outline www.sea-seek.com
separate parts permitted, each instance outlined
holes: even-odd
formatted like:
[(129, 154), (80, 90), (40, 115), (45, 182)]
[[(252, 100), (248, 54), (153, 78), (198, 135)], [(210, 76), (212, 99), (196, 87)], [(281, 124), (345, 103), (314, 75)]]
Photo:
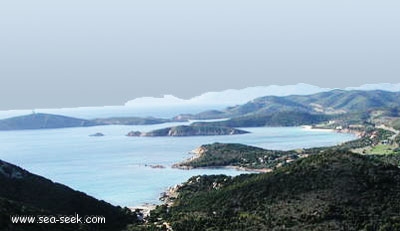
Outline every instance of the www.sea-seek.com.
[(93, 215), (81, 217), (79, 214), (74, 214), (76, 215), (62, 216), (37, 215), (33, 216), (34, 215), (12, 215), (11, 214), (10, 219), (13, 224), (104, 224), (106, 220), (104, 216)]

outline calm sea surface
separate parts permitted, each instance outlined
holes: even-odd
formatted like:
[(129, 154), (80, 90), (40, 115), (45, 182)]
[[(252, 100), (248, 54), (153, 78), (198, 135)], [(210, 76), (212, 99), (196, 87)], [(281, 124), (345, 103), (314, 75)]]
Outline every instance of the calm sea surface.
[[(16, 164), (34, 173), (64, 184), (93, 196), (107, 201), (116, 205), (127, 206), (139, 205), (145, 203), (158, 203), (159, 194), (169, 187), (185, 181), (192, 176), (203, 174), (220, 174), (235, 175), (244, 173), (236, 170), (220, 169), (208, 169), (184, 170), (172, 169), (170, 165), (191, 157), (188, 152), (203, 144), (218, 142), (236, 142), (271, 149), (280, 149), (284, 150), (299, 148), (333, 145), (356, 138), (350, 134), (340, 134), (332, 132), (306, 130), (300, 127), (270, 128), (243, 128), (251, 132), (250, 134), (231, 136), (183, 137), (126, 137), (125, 134), (132, 130), (147, 131), (155, 129), (184, 123), (170, 123), (170, 124), (139, 126), (106, 126), (44, 130), (5, 131), (0, 133), (0, 159)], [(90, 137), (89, 135), (98, 132), (104, 133), (105, 137)], [(153, 169), (147, 165), (159, 165), (167, 167), (163, 169)]]

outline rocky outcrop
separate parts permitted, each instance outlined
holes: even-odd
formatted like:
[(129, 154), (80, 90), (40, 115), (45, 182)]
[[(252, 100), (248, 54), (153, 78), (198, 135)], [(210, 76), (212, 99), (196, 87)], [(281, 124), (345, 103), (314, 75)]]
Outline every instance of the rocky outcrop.
[(139, 131), (133, 131), (129, 132), (126, 136), (133, 137), (138, 137), (142, 135), (143, 134)]

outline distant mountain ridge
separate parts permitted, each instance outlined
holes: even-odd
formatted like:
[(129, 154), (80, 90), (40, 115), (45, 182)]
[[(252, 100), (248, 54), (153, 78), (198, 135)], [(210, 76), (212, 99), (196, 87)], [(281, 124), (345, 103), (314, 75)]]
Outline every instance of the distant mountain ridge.
[[(36, 109), (42, 113), (57, 114), (88, 119), (118, 117), (146, 117), (151, 116), (165, 118), (169, 118), (175, 116), (165, 112), (165, 109), (169, 109), (174, 108), (175, 114), (184, 113), (196, 114), (202, 111), (213, 110), (221, 110), (227, 107), (243, 104), (256, 98), (267, 96), (307, 95), (335, 90), (339, 88), (323, 88), (308, 84), (300, 83), (292, 85), (282, 85), (258, 86), (239, 89), (231, 89), (213, 92), (207, 92), (189, 99), (183, 99), (170, 95), (166, 95), (160, 98), (156, 97), (140, 97), (129, 101), (122, 105), (98, 107), (62, 108), (48, 109)], [(377, 84), (367, 84), (357, 87), (350, 87), (344, 88), (341, 90), (380, 90), (393, 92), (400, 91), (400, 83), (395, 84), (389, 83), (381, 83)], [(0, 118), (7, 118), (26, 114), (30, 113), (30, 110), (13, 110), (11, 111), (0, 111)], [(155, 108), (160, 108), (162, 112), (153, 110)], [(185, 109), (178, 112), (176, 109)]]
[[(353, 112), (365, 111), (373, 109), (400, 107), (400, 92), (390, 92), (378, 90), (370, 91), (353, 90), (349, 91), (341, 90), (334, 90), (327, 92), (323, 92), (310, 95), (295, 95), (279, 97), (277, 96), (266, 96), (254, 99), (242, 105), (238, 105), (233, 107), (229, 107), (222, 111), (213, 111), (209, 115), (205, 112), (198, 114), (198, 117), (203, 119), (212, 118), (222, 118), (243, 116), (256, 115), (262, 115), (266, 116), (279, 112), (297, 112), (316, 114), (337, 114)], [(197, 114), (192, 116), (197, 119)]]
[(173, 120), (148, 117), (147, 118), (131, 117), (125, 117), (103, 118), (89, 120), (65, 116), (52, 114), (38, 113), (33, 113), (28, 115), (14, 117), (0, 120), (0, 130), (17, 130), (40, 129), (52, 129), (61, 128), (82, 127), (86, 127), (104, 125), (138, 125), (159, 124), (169, 122), (173, 122)]
[(100, 124), (89, 120), (74, 118), (65, 116), (40, 113), (31, 113), (33, 114), (22, 116), (14, 117), (6, 119), (0, 120), (0, 130), (13, 130), (36, 129), (48, 129), (55, 128), (76, 127), (82, 127), (95, 126)]
[[(333, 90), (328, 92), (323, 92), (310, 95), (295, 95), (279, 97), (277, 96), (265, 96), (250, 101), (242, 105), (233, 106), (221, 111), (207, 111), (194, 115), (181, 115), (176, 118), (183, 119), (207, 119), (230, 118), (229, 120), (205, 123), (211, 126), (248, 127), (273, 126), (289, 126), (310, 125), (328, 121), (334, 119), (349, 119), (346, 117), (353, 115), (353, 119), (364, 117), (369, 111), (380, 110), (388, 112), (392, 110), (398, 111), (400, 108), (400, 92), (390, 92), (378, 90), (370, 91), (353, 90), (349, 91), (341, 90)], [(200, 124), (206, 124), (201, 121)]]
[(329, 113), (329, 114), (336, 113), (343, 113), (355, 110), (359, 111), (363, 111), (375, 108), (400, 107), (400, 92), (390, 92), (378, 90), (369, 91), (351, 90), (353, 91), (333, 90), (328, 92), (317, 93), (312, 95), (301, 96), (297, 95), (288, 96), (284, 97), (268, 96), (255, 99), (241, 106), (231, 108), (230, 111), (239, 111), (249, 108), (254, 112), (254, 109), (260, 112), (268, 112), (276, 110), (302, 110), (307, 111)]
[[(322, 92), (309, 95), (267, 96), (260, 97), (247, 102), (245, 104), (228, 107), (224, 110), (210, 110), (201, 112), (197, 114), (184, 114), (178, 115), (170, 119), (164, 119), (148, 117), (144, 118), (134, 117), (119, 117), (88, 120), (75, 118), (64, 116), (39, 113), (25, 116), (21, 116), (0, 120), (0, 130), (43, 129), (50, 128), (83, 127), (100, 125), (119, 124), (131, 125), (136, 124), (153, 124), (177, 121), (186, 121), (190, 119), (210, 119), (231, 118), (231, 121), (218, 122), (212, 126), (255, 126), (251, 123), (256, 123), (258, 127), (260, 123), (266, 126), (295, 126), (305, 124), (316, 123), (330, 119), (329, 115), (336, 115), (348, 113), (362, 113), (371, 110), (381, 109), (388, 110), (397, 108), (400, 109), (400, 92), (391, 92), (379, 90), (372, 90), (368, 91), (358, 90), (333, 90), (326, 92)], [(239, 123), (231, 123), (232, 120), (239, 120)]]

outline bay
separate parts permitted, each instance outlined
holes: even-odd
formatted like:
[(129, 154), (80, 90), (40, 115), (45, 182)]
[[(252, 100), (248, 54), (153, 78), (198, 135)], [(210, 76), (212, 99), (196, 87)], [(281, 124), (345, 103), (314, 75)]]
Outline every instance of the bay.
[[(228, 136), (174, 137), (128, 137), (124, 135), (131, 131), (146, 131), (176, 125), (182, 125), (188, 123), (168, 123), (168, 124), (137, 126), (119, 126), (115, 125), (80, 128), (73, 128), (41, 130), (6, 131), (0, 132), (0, 159), (7, 161), (22, 167), (32, 172), (109, 202), (115, 205), (128, 206), (134, 206), (146, 203), (159, 203), (158, 199), (161, 192), (170, 187), (185, 181), (192, 176), (206, 174), (219, 174), (236, 175), (244, 173), (233, 169), (204, 169), (186, 170), (172, 169), (171, 165), (191, 157), (190, 151), (201, 145), (217, 142), (228, 143), (241, 143), (271, 149), (287, 150), (292, 149), (333, 145), (356, 138), (351, 134), (342, 134), (328, 131), (310, 130), (299, 127), (277, 127), (241, 128), (252, 133), (242, 135)], [(105, 133), (104, 137), (90, 137), (89, 135), (98, 132)], [(150, 165), (162, 165), (166, 168), (151, 168)]]

